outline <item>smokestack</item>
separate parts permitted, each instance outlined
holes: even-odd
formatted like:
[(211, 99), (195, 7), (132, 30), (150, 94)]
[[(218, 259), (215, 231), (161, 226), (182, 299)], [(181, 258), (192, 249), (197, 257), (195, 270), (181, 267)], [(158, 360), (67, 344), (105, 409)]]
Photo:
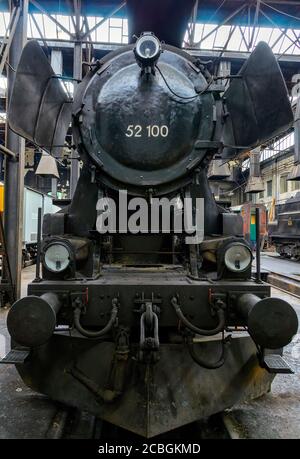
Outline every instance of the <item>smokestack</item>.
[(264, 187), (262, 179), (260, 173), (260, 148), (255, 148), (257, 149), (252, 150), (250, 154), (250, 171), (248, 180), (247, 185), (245, 191), (247, 193), (255, 194), (264, 191)]
[(161, 41), (180, 48), (181, 47), (188, 24), (191, 17), (193, 8), (195, 4), (195, 0), (127, 0), (128, 21), (129, 35), (129, 42), (135, 42), (133, 35), (139, 36), (142, 32), (149, 31), (153, 32), (158, 38)]

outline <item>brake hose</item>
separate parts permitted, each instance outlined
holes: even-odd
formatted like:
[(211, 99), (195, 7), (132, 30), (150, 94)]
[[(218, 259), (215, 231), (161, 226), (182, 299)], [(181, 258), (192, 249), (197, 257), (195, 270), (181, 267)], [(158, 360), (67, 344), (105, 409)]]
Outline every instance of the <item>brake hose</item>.
[(218, 323), (216, 327), (213, 329), (201, 329), (192, 324), (184, 315), (178, 302), (176, 297), (173, 297), (171, 300), (172, 307), (173, 306), (177, 316), (184, 325), (189, 329), (195, 333), (200, 335), (207, 336), (211, 336), (216, 334), (220, 332), (224, 329), (225, 325), (225, 314), (223, 309), (219, 308), (216, 310), (216, 314), (218, 319)]
[(197, 364), (206, 369), (216, 369), (221, 367), (225, 362), (228, 352), (228, 350), (231, 338), (231, 335), (224, 340), (222, 340), (222, 350), (220, 358), (215, 362), (214, 363), (208, 362), (200, 358), (196, 353), (194, 347), (193, 339), (191, 337), (187, 342), (188, 349), (192, 358)]
[(77, 330), (84, 336), (90, 338), (97, 338), (102, 336), (108, 333), (111, 329), (115, 323), (117, 319), (118, 309), (118, 301), (115, 297), (112, 301), (112, 308), (110, 318), (107, 324), (102, 329), (97, 331), (93, 331), (87, 330), (81, 325), (80, 320), (82, 309), (79, 307), (76, 308), (74, 312), (74, 324)]

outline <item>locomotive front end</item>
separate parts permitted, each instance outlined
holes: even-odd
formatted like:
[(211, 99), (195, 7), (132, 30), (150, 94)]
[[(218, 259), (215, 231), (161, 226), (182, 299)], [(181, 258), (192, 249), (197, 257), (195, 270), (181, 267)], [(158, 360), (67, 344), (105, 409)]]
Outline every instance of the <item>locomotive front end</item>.
[[(147, 437), (151, 437), (224, 410), (242, 401), (257, 397), (268, 391), (276, 371), (289, 371), (281, 359), (282, 348), (291, 341), (298, 328), (297, 314), (286, 301), (270, 297), (270, 286), (254, 278), (252, 272), (253, 253), (243, 237), (240, 217), (226, 211), (215, 202), (207, 178), (208, 165), (215, 158), (227, 161), (243, 149), (250, 149), (288, 126), (293, 119), (283, 79), (277, 62), (266, 44), (260, 43), (227, 89), (209, 72), (207, 64), (174, 46), (163, 43), (158, 34), (144, 29), (135, 43), (124, 47), (91, 64), (90, 70), (78, 87), (72, 107), (72, 131), (83, 165), (73, 200), (66, 210), (44, 217), (41, 254), (42, 274), (29, 285), (27, 297), (17, 301), (8, 314), (8, 327), (16, 350), (27, 351), (26, 358), (17, 368), (24, 381), (32, 388), (66, 404), (88, 411), (109, 422)], [(24, 135), (26, 128), (15, 115), (12, 104), (11, 120), (15, 130)], [(16, 88), (26, 72), (28, 68), (21, 59), (16, 78)], [(43, 60), (35, 42), (29, 42), (24, 49), (25, 57), (35, 50)], [(277, 93), (270, 104), (265, 90), (272, 83)], [(57, 113), (57, 120), (69, 122), (66, 106)], [(264, 108), (271, 123), (262, 121), (259, 107)], [(43, 133), (37, 125), (35, 131), (42, 139)]]

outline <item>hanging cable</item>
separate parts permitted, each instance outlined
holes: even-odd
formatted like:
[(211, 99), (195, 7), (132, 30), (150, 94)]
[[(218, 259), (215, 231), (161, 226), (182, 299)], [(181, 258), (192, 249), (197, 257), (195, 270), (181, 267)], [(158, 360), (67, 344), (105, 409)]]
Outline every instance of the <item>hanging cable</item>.
[(171, 93), (178, 98), (186, 100), (193, 100), (195, 99), (207, 91), (213, 82), (214, 80), (213, 76), (211, 79), (207, 84), (205, 88), (200, 92), (192, 96), (183, 96), (178, 94), (171, 88), (161, 70), (156, 64), (155, 67), (158, 71), (162, 78), (165, 84)]

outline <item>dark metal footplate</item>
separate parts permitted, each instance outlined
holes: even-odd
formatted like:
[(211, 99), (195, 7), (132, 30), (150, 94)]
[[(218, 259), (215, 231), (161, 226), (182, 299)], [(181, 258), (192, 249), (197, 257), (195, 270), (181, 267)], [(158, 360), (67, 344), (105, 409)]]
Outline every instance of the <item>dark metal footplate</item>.
[(0, 360), (0, 364), (23, 364), (29, 355), (30, 351), (30, 349), (29, 349), (23, 348), (25, 349), (11, 349), (7, 355)]
[(262, 360), (263, 365), (269, 373), (280, 373), (293, 374), (294, 372), (291, 368), (281, 356), (277, 354), (268, 354), (263, 357), (263, 362)]

